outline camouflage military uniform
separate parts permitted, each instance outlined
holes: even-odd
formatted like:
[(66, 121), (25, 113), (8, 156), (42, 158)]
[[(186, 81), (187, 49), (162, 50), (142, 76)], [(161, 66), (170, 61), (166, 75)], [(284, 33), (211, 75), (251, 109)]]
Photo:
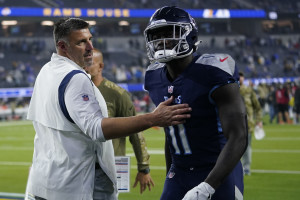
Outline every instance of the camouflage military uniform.
[(240, 88), (240, 92), (242, 96), (246, 107), (247, 113), (248, 123), (249, 129), (249, 133), (253, 133), (256, 123), (262, 121), (262, 111), (261, 107), (254, 90), (250, 87), (243, 85), (241, 85)]
[(251, 144), (252, 134), (257, 123), (262, 121), (262, 111), (261, 107), (254, 90), (250, 87), (241, 84), (240, 88), (240, 92), (243, 98), (246, 107), (248, 123), (248, 132), (249, 130), (248, 139), (248, 146), (243, 156), (242, 157), (242, 162), (244, 169), (245, 174), (250, 174), (250, 167), (252, 159), (252, 151)]
[(259, 84), (257, 88), (257, 92), (258, 96), (257, 97), (259, 102), (262, 109), (263, 112), (264, 110), (264, 108), (267, 101), (267, 97), (269, 92), (269, 90), (266, 84), (264, 83), (260, 83), (262, 84)]
[[(134, 116), (136, 113), (135, 109), (128, 92), (114, 83), (106, 79), (104, 79), (98, 87), (103, 96), (105, 100), (107, 105), (108, 113), (109, 117), (125, 117)], [(138, 171), (149, 171), (149, 160), (150, 156), (147, 151), (147, 148), (143, 133), (139, 131), (139, 133), (129, 136), (129, 139), (133, 147), (137, 161), (138, 167)], [(118, 138), (112, 140), (114, 148), (115, 156), (125, 156), (126, 152), (126, 137), (122, 138)]]

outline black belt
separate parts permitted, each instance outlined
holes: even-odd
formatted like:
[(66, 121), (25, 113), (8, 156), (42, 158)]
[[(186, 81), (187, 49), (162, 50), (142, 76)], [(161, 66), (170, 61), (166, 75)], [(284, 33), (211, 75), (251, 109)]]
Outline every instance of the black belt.
[(95, 169), (100, 169), (101, 168), (99, 163), (95, 163)]

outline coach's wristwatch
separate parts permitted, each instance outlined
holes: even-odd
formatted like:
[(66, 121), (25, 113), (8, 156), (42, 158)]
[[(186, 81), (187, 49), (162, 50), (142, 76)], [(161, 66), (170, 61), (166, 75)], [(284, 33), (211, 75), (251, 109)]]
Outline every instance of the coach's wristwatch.
[(138, 171), (143, 173), (146, 174), (150, 173), (150, 168), (145, 168), (147, 169), (140, 170)]

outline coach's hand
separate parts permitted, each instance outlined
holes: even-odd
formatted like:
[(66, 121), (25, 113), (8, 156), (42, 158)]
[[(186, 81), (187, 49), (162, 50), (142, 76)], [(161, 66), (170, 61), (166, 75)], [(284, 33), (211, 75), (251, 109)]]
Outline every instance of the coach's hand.
[(193, 109), (187, 105), (189, 104), (183, 104), (171, 105), (174, 99), (173, 95), (172, 97), (161, 103), (158, 106), (152, 113), (153, 115), (154, 113), (155, 126), (168, 127), (166, 126), (176, 125), (184, 123), (187, 118), (190, 118), (191, 114), (187, 114)]
[(214, 194), (215, 190), (215, 189), (211, 187), (208, 183), (204, 182), (200, 183), (200, 184), (189, 191), (188, 191), (182, 200), (210, 200), (212, 195)]

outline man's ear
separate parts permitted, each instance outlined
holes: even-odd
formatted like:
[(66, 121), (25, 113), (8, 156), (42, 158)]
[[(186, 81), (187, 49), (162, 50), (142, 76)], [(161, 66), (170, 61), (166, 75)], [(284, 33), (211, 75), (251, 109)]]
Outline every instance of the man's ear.
[(104, 63), (99, 63), (100, 68), (98, 69), (103, 70), (104, 66)]
[(66, 46), (67, 44), (63, 41), (59, 41), (57, 44), (58, 48), (65, 52), (67, 47)]

